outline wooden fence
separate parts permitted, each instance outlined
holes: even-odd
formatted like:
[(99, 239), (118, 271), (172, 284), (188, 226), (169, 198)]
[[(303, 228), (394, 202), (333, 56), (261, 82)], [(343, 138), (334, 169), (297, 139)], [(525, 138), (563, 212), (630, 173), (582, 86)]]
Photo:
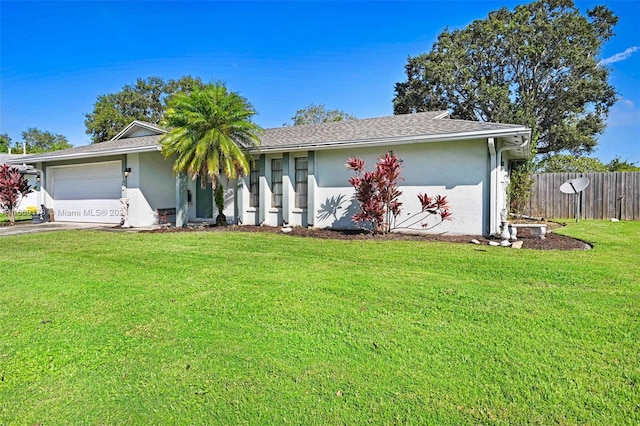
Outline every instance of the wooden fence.
[(537, 217), (550, 218), (575, 218), (574, 195), (562, 193), (559, 189), (561, 184), (570, 179), (581, 177), (587, 177), (590, 181), (589, 185), (582, 193), (580, 202), (581, 206), (582, 218), (589, 219), (604, 219), (617, 218), (621, 220), (640, 220), (640, 172), (601, 172), (597, 173), (548, 173), (535, 175), (531, 199), (526, 214)]

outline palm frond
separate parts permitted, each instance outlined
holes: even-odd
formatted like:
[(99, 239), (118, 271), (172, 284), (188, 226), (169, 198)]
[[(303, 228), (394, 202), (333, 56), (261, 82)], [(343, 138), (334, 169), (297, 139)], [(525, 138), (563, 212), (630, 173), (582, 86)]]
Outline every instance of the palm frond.
[(213, 83), (200, 90), (195, 90), (188, 94), (178, 94), (170, 99), (163, 124), (172, 130), (161, 139), (162, 151), (165, 158), (175, 157), (173, 169), (175, 173), (186, 172), (192, 179), (208, 177), (215, 182), (220, 171), (228, 178), (234, 178), (249, 173), (252, 159), (248, 151), (260, 145), (259, 133), (263, 130), (251, 120), (256, 113), (254, 108), (245, 98), (234, 92), (229, 92), (224, 84)]

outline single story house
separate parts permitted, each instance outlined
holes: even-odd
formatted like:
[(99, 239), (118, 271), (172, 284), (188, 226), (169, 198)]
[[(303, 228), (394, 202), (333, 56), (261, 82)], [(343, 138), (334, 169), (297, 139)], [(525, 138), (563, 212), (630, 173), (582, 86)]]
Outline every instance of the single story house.
[[(434, 228), (431, 232), (476, 235), (494, 235), (499, 233), (501, 211), (505, 209), (509, 170), (512, 162), (526, 159), (530, 152), (530, 130), (524, 126), (450, 119), (446, 110), (310, 125), (267, 129), (260, 135), (261, 145), (254, 153), (255, 165), (250, 174), (236, 180), (222, 180), (225, 190), (225, 214), (229, 223), (251, 225), (355, 228), (350, 216), (359, 208), (348, 180), (354, 173), (344, 166), (349, 157), (359, 157), (366, 161), (366, 169), (371, 170), (379, 157), (390, 151), (403, 161), (401, 186), (403, 209), (397, 220), (398, 230), (421, 230), (419, 193), (447, 196), (453, 218)], [(159, 141), (166, 131), (154, 124), (134, 121), (109, 141), (54, 152), (23, 157), (19, 161), (33, 166), (42, 172), (41, 200), (49, 208), (53, 208), (55, 221), (92, 222), (120, 224), (123, 219), (122, 202), (128, 203), (127, 224), (134, 227), (151, 226), (164, 218), (163, 209), (175, 209), (177, 227), (194, 220), (214, 220), (217, 214), (211, 187), (201, 188), (200, 182), (172, 173), (172, 160), (163, 158)]]

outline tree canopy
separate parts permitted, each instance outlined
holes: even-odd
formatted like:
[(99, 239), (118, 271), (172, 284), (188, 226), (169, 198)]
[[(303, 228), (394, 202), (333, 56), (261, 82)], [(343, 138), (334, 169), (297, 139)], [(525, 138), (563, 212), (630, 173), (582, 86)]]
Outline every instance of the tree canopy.
[(182, 92), (189, 93), (195, 88), (203, 88), (204, 84), (199, 77), (184, 76), (179, 79), (166, 81), (158, 77), (139, 78), (135, 85), (125, 85), (120, 92), (107, 94), (98, 96), (93, 112), (85, 114), (85, 121), (86, 133), (91, 136), (92, 143), (102, 142), (110, 139), (134, 120), (139, 120), (157, 124), (163, 119), (167, 101), (171, 95)]
[(12, 141), (11, 137), (8, 134), (4, 133), (0, 135), (0, 153), (7, 153)]
[(22, 142), (17, 141), (12, 145), (12, 138), (6, 133), (0, 135), (0, 153), (7, 153), (10, 147), (14, 153), (22, 153), (24, 148), (24, 144), (26, 144), (26, 152), (29, 154), (41, 153), (71, 148), (73, 147), (65, 136), (61, 134), (57, 134), (47, 131), (43, 131), (33, 127), (22, 132)]
[(576, 173), (599, 172), (604, 172), (609, 171), (606, 165), (596, 158), (570, 155), (563, 155), (561, 154), (548, 157), (542, 160), (537, 167), (537, 171), (543, 173)]
[(256, 112), (247, 99), (234, 92), (229, 92), (225, 85), (217, 83), (208, 85), (201, 89), (197, 88), (190, 93), (178, 93), (169, 99), (163, 124), (172, 130), (161, 139), (163, 153), (166, 158), (175, 158), (173, 169), (175, 173), (185, 173), (193, 179), (200, 178), (203, 187), (209, 181), (216, 183), (220, 172), (231, 179), (249, 173), (251, 157), (248, 150), (260, 144), (258, 136), (261, 128), (251, 121)]
[(591, 152), (596, 144), (598, 135), (603, 132), (609, 109), (616, 101), (615, 89), (608, 83), (609, 70), (598, 59), (604, 43), (611, 38), (618, 19), (606, 6), (597, 6), (582, 15), (571, 0), (541, 0), (515, 7), (514, 11), (502, 8), (460, 30), (443, 30), (430, 52), (409, 58), (405, 68), (408, 79), (395, 85), (394, 114), (446, 109), (450, 110), (452, 118), (522, 124), (532, 128), (532, 138), (538, 153), (545, 154), (566, 151), (574, 153)]
[(608, 170), (612, 172), (640, 172), (640, 167), (637, 162), (633, 163), (627, 160), (623, 160), (617, 157), (606, 165)]
[(73, 146), (64, 135), (58, 134), (54, 134), (48, 131), (43, 131), (36, 128), (29, 128), (22, 133), (22, 143), (15, 142), (14, 148), (15, 152), (22, 152), (23, 148), (23, 143), (26, 143), (26, 150), (28, 154), (41, 153), (55, 151), (72, 148)]
[(577, 173), (600, 172), (617, 172), (640, 171), (640, 167), (635, 164), (628, 161), (616, 158), (605, 165), (600, 159), (582, 156), (565, 155), (559, 154), (542, 159), (538, 164), (536, 168), (538, 173)]
[(318, 124), (328, 122), (334, 122), (352, 120), (356, 120), (355, 116), (338, 109), (328, 110), (323, 104), (317, 105), (312, 103), (306, 107), (297, 111), (291, 119), (293, 125), (299, 125)]

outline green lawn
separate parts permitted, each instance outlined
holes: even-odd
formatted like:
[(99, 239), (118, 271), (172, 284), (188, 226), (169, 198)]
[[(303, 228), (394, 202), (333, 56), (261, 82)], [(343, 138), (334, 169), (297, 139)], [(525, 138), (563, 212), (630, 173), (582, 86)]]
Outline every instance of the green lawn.
[[(32, 219), (32, 215), (30, 214), (16, 214), (15, 219), (16, 222), (29, 221), (29, 223)], [(9, 222), (7, 215), (3, 213), (0, 213), (0, 227), (3, 223), (5, 224)]]
[(0, 239), (0, 424), (375, 424), (640, 424), (640, 223), (582, 221), (558, 231), (595, 243), (595, 250), (569, 252), (520, 250), (426, 242), (326, 241), (271, 234), (221, 233), (140, 234), (79, 231), (35, 234)]

